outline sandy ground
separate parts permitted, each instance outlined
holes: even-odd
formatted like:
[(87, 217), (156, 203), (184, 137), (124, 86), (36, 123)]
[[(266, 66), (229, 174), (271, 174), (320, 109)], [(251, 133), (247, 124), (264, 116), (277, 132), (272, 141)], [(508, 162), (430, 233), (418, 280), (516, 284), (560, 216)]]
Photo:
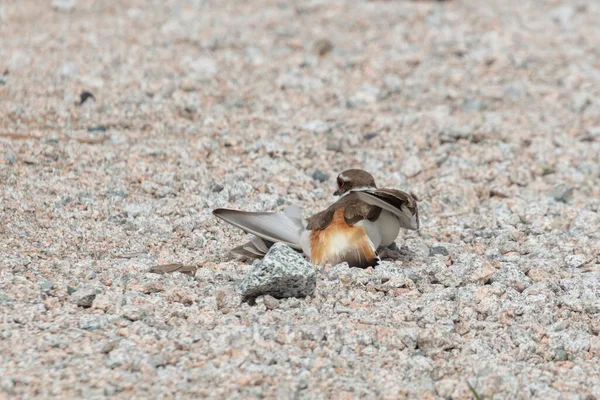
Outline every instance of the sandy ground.
[[(2, 0), (0, 8), (0, 398), (372, 398), (469, 398), (469, 383), (485, 399), (600, 399), (600, 23), (600, 1), (324, 1)], [(412, 191), (419, 198), (424, 229), (397, 238), (404, 256), (374, 269), (358, 270), (341, 265), (319, 270), (315, 295), (305, 299), (258, 298), (256, 306), (242, 302), (234, 286), (252, 267), (229, 256), (228, 249), (245, 238), (240, 231), (215, 220), (210, 210), (223, 206), (251, 210), (278, 210), (295, 203), (308, 215), (330, 204), (336, 174), (353, 166), (372, 171), (379, 185)], [(148, 274), (151, 266), (182, 262), (191, 273)], [(94, 94), (80, 105), (82, 90)]]

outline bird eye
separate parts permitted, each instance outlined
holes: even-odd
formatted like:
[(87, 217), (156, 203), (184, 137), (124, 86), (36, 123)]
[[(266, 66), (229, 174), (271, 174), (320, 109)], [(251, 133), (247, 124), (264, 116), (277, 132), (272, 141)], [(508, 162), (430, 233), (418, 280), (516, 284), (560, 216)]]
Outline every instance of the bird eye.
[(345, 183), (342, 179), (338, 177), (337, 180), (337, 181), (339, 188), (343, 188), (345, 184)]

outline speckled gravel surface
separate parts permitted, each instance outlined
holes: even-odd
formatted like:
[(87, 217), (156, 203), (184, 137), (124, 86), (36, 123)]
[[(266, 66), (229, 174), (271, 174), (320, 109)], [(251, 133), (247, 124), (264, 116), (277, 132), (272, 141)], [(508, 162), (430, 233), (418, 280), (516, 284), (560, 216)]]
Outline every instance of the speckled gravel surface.
[[(52, 0), (3, 0), (0, 7), (0, 398), (303, 398), (469, 398), (471, 384), (484, 399), (600, 399), (600, 1), (380, 1)], [(250, 210), (278, 210), (295, 203), (308, 215), (331, 203), (335, 174), (354, 166), (372, 171), (379, 185), (410, 190), (421, 200), (422, 232), (402, 233), (397, 242), (404, 256), (374, 269), (360, 270), (341, 265), (318, 270), (316, 290), (308, 299), (260, 297), (251, 306), (234, 289), (252, 266), (229, 257), (228, 249), (245, 239), (241, 232), (212, 218), (211, 208), (224, 206)], [(199, 267), (161, 275), (146, 272), (151, 266), (173, 263)], [(80, 106), (82, 90), (94, 94)]]

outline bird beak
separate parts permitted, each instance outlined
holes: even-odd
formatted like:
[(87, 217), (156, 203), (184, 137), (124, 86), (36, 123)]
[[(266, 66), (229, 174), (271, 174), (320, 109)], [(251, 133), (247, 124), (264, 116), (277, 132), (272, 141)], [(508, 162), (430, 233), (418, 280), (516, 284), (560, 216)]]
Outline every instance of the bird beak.
[(332, 194), (335, 196), (340, 196), (341, 194), (340, 190), (339, 189), (337, 190)]

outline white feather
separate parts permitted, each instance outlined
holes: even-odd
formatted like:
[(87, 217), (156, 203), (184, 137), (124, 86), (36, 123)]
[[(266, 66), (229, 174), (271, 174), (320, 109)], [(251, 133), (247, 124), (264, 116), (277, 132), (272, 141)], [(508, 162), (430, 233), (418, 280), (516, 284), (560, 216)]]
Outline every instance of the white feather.
[(231, 224), (240, 228), (246, 232), (251, 233), (259, 237), (272, 242), (282, 242), (296, 249), (302, 249), (301, 238), (301, 233), (304, 229), (301, 221), (295, 218), (291, 218), (285, 214), (279, 213), (246, 212), (242, 211), (225, 209), (216, 209), (212, 213), (219, 218)]

